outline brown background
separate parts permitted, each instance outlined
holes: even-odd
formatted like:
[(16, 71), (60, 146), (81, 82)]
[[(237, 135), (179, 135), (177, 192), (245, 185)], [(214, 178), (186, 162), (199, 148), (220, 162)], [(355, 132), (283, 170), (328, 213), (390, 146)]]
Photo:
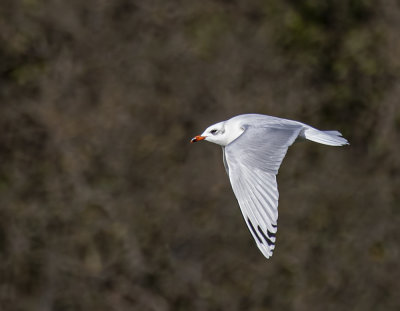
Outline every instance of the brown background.
[[(400, 143), (400, 5), (398, 1), (348, 0), (342, 1), (286, 0), (206, 1), (52, 0), (2, 0), (0, 6), (0, 310), (305, 310), (400, 310), (400, 268)], [(299, 120), (321, 129), (340, 130), (351, 143), (349, 147), (335, 148), (307, 142), (291, 146), (278, 177), (281, 196), (277, 247), (271, 260), (266, 260), (257, 249), (243, 220), (223, 167), (220, 147), (206, 143), (190, 145), (188, 140), (209, 125), (241, 113), (261, 113)]]

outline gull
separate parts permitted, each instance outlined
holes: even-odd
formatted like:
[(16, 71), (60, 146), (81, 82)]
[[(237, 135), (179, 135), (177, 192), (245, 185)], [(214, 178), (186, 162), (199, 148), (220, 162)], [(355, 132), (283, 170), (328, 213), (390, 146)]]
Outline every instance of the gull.
[(339, 131), (322, 131), (300, 122), (261, 114), (243, 114), (210, 126), (200, 135), (194, 137), (191, 141), (192, 143), (204, 140), (222, 146), (223, 154), (223, 162), (231, 183), (232, 188), (238, 202), (245, 221), (260, 251), (266, 258), (270, 258), (275, 248), (278, 214), (278, 199), (279, 195), (277, 186), (276, 175), (289, 147), (297, 140), (308, 140), (331, 146), (341, 146), (349, 144)]

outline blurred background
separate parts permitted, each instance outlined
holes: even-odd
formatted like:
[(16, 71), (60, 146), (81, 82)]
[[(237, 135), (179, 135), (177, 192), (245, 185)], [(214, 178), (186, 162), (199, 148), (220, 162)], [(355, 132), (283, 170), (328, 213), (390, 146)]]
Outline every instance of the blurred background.
[[(231, 310), (400, 310), (400, 256), (400, 1), (347, 0), (343, 1), (291, 0), (202, 1), (60, 0), (1, 0), (0, 12), (0, 310)], [(221, 149), (210, 143), (189, 144), (190, 138), (201, 133), (209, 125), (242, 113), (262, 113), (301, 121), (323, 130), (340, 130), (351, 143), (348, 147), (335, 148), (308, 142), (291, 146), (278, 176), (280, 195), (280, 215), (276, 249), (272, 258), (267, 261), (258, 250), (244, 222), (223, 167)]]

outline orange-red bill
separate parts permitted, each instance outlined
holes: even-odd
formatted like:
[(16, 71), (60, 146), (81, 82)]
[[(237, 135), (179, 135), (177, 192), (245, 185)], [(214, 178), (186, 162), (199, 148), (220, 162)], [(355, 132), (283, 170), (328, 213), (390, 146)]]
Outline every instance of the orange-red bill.
[(192, 143), (203, 140), (207, 137), (203, 136), (197, 135), (199, 136), (194, 136), (196, 137), (192, 138), (190, 142)]

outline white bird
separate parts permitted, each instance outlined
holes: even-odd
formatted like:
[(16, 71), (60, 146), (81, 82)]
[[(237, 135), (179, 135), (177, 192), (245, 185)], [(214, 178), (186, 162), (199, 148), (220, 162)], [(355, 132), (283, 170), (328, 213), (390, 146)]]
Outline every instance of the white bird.
[(349, 144), (339, 131), (321, 131), (303, 123), (296, 121), (258, 114), (243, 114), (215, 124), (209, 127), (200, 135), (193, 138), (191, 142), (205, 140), (222, 146), (223, 152), (223, 162), (242, 213), (246, 223), (259, 249), (266, 258), (271, 257), (275, 247), (278, 215), (278, 199), (279, 195), (277, 186), (276, 177), (282, 161), (288, 149), (298, 138), (305, 139), (331, 146), (340, 146)]

